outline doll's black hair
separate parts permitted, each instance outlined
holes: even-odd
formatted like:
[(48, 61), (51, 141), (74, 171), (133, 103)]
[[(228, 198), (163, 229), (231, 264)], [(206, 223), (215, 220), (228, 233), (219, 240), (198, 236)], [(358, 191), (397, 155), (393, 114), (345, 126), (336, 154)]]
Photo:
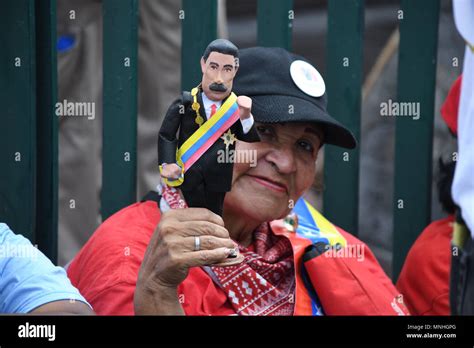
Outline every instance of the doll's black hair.
[(224, 39), (216, 39), (209, 44), (205, 50), (203, 56), (205, 62), (209, 56), (211, 52), (216, 52), (228, 55), (233, 55), (236, 60), (237, 63), (238, 61), (238, 48), (233, 43), (228, 40)]

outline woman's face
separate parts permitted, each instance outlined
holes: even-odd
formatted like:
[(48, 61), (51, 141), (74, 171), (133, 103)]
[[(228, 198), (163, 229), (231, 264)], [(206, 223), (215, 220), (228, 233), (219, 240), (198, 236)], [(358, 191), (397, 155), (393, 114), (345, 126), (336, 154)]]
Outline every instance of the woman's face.
[(240, 141), (236, 142), (236, 159), (246, 151), (246, 155), (239, 158), (252, 158), (251, 155), (256, 155), (256, 164), (234, 162), (232, 190), (226, 194), (224, 206), (224, 210), (239, 214), (243, 217), (263, 222), (285, 217), (299, 198), (311, 185), (314, 179), (315, 171), (315, 164), (320, 146), (322, 132), (312, 123), (292, 123), (278, 124), (256, 123), (256, 128), (262, 141), (254, 143), (248, 143)]

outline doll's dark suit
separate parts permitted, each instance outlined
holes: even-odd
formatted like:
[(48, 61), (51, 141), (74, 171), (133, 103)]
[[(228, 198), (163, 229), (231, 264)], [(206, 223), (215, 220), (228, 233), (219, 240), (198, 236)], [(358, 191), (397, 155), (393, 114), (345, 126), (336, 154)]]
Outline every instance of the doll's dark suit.
[[(204, 207), (221, 216), (225, 193), (231, 190), (231, 186), (233, 170), (233, 164), (228, 161), (224, 163), (217, 163), (219, 150), (225, 151), (226, 149), (223, 139), (219, 139), (202, 155), (184, 175), (184, 181), (180, 188), (189, 207)], [(160, 129), (158, 139), (158, 156), (159, 164), (168, 163), (166, 164), (176, 163), (176, 150), (200, 127), (195, 121), (197, 114), (192, 108), (193, 98), (189, 92), (183, 92), (182, 96), (173, 102), (169, 108)], [(239, 141), (256, 142), (260, 140), (254, 125), (245, 135), (241, 123), (239, 119), (229, 128)], [(207, 120), (202, 97), (202, 89), (197, 94), (197, 100), (200, 105), (199, 111), (204, 120)], [(229, 146), (228, 151), (235, 149), (235, 143)], [(177, 140), (176, 134), (180, 132)], [(180, 109), (185, 111), (180, 113)]]

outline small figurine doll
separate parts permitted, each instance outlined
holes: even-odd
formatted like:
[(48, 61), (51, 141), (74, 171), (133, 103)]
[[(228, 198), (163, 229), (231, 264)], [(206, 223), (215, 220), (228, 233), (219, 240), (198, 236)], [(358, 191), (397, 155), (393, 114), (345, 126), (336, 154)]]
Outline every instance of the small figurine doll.
[[(160, 192), (171, 208), (184, 207), (201, 207), (206, 208), (221, 216), (225, 194), (231, 189), (233, 166), (232, 161), (217, 161), (220, 151), (234, 151), (236, 139), (253, 143), (260, 140), (254, 125), (254, 120), (251, 114), (251, 98), (244, 96), (237, 97), (232, 91), (233, 80), (239, 68), (238, 48), (228, 40), (218, 39), (213, 41), (207, 46), (201, 59), (202, 82), (190, 92), (184, 92), (169, 108), (161, 126), (158, 139), (158, 156), (161, 177), (164, 184), (161, 188)], [(178, 187), (184, 197), (184, 201), (175, 197), (180, 197)]]

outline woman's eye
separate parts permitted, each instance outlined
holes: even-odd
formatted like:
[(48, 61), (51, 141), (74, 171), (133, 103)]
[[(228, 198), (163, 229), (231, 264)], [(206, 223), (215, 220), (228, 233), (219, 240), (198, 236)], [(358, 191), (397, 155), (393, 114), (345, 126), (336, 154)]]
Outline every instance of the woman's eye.
[(313, 153), (314, 149), (314, 147), (311, 143), (307, 141), (302, 140), (298, 142), (298, 145), (304, 149), (306, 151)]
[(256, 128), (259, 134), (265, 136), (271, 136), (273, 133), (271, 128), (269, 127), (261, 126), (257, 126), (257, 128)]

